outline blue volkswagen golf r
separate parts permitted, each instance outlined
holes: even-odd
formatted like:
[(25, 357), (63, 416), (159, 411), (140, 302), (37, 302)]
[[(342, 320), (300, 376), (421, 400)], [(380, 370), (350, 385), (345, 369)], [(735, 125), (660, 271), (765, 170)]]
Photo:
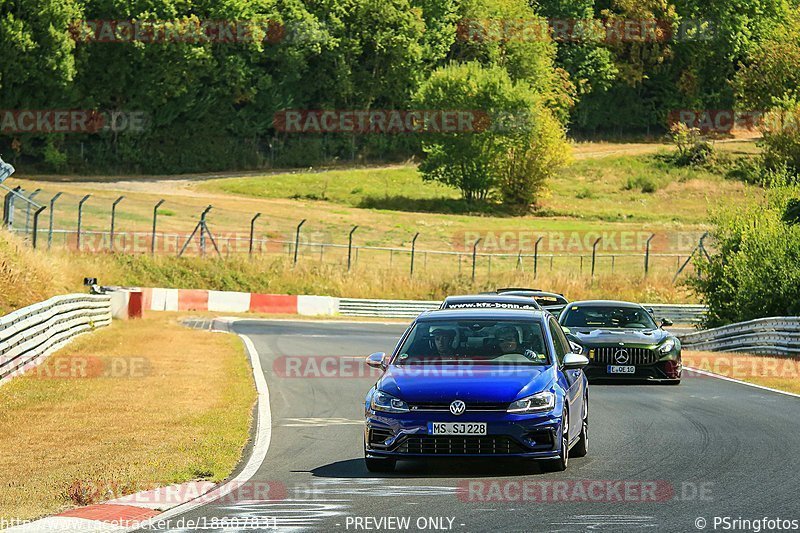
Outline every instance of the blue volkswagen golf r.
[(570, 457), (585, 456), (588, 443), (588, 385), (582, 369), (589, 361), (583, 356), (572, 352), (568, 341), (555, 318), (548, 312), (531, 310), (461, 309), (429, 311), (417, 317), (403, 335), (392, 354), (374, 353), (366, 359), (368, 365), (385, 370), (366, 397), (364, 445), (366, 466), (372, 472), (392, 472), (398, 459), (448, 456), (455, 457), (508, 457), (543, 460), (548, 470), (565, 470)]

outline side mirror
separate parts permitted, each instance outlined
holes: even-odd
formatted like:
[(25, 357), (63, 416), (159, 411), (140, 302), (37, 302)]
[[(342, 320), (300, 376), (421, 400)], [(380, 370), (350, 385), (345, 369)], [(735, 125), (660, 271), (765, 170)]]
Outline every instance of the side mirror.
[(573, 353), (569, 353), (565, 355), (563, 362), (563, 367), (566, 369), (579, 369), (584, 367), (589, 364), (589, 360), (584, 356), (579, 354)]
[(673, 321), (667, 318), (661, 318), (661, 322), (660, 327), (671, 326), (673, 325)]
[(382, 369), (386, 368), (384, 361), (386, 354), (383, 352), (377, 352), (368, 356), (365, 361), (368, 366), (376, 368), (382, 368)]
[(574, 340), (569, 339), (569, 343), (571, 351), (571, 353), (578, 354), (584, 354), (584, 350), (583, 346), (578, 343), (573, 341)]

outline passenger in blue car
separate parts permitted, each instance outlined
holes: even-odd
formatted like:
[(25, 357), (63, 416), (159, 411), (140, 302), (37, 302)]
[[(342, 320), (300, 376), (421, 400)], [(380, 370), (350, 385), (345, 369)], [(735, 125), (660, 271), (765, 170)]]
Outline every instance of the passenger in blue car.
[(497, 329), (496, 337), (501, 353), (503, 354), (522, 353), (520, 346), (519, 332), (512, 326), (507, 326)]

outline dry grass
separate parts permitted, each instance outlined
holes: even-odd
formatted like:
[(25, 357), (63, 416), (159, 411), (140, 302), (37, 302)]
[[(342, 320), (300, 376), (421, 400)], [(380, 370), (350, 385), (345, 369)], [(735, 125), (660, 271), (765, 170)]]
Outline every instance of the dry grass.
[[(471, 269), (466, 266), (461, 270), (432, 265), (425, 268), (419, 263), (412, 279), (407, 269), (388, 270), (367, 261), (359, 263), (349, 274), (344, 266), (314, 263), (300, 263), (294, 268), (289, 260), (279, 259), (252, 261), (234, 258), (225, 260), (134, 257), (105, 256), (107, 265), (94, 265), (104, 283), (132, 286), (186, 288), (286, 294), (310, 294), (358, 298), (441, 299), (448, 295), (471, 293), (511, 286), (539, 288), (563, 293), (571, 300), (607, 298), (649, 302), (683, 303), (693, 301), (693, 295), (682, 286), (673, 284), (671, 273), (652, 273), (647, 279), (640, 274), (612, 273), (602, 270), (591, 280), (588, 271), (582, 273), (557, 268), (551, 272), (543, 267), (536, 279), (530, 272), (507, 271), (500, 273), (495, 270), (489, 275), (485, 266), (478, 270), (474, 284), (471, 278)], [(99, 256), (77, 256), (93, 258)]]
[(4, 230), (0, 230), (0, 315), (44, 300), (55, 295), (73, 292), (83, 292), (83, 277), (105, 274), (116, 278), (120, 277), (121, 270), (108, 254), (94, 255), (77, 255), (59, 251), (47, 252), (43, 250), (34, 250), (20, 238)]
[[(800, 394), (800, 358), (783, 358), (742, 354), (692, 351), (684, 351), (682, 355), (683, 364), (693, 368), (784, 391)], [(695, 380), (706, 376), (694, 374)]]
[(582, 267), (577, 259), (560, 258), (552, 265), (542, 258), (537, 278), (532, 275), (532, 259), (526, 259), (523, 270), (515, 270), (516, 258), (495, 259), (490, 268), (486, 257), (479, 257), (474, 284), (471, 278), (471, 261), (464, 256), (460, 262), (455, 256), (418, 256), (413, 280), (409, 275), (409, 255), (395, 254), (393, 268), (389, 269), (388, 252), (376, 252), (374, 256), (362, 251), (349, 274), (346, 269), (346, 257), (325, 256), (332, 262), (318, 263), (318, 254), (304, 250), (296, 267), (282, 254), (260, 257), (254, 260), (234, 256), (225, 260), (139, 255), (77, 254), (59, 250), (34, 252), (4, 231), (0, 234), (0, 314), (34, 303), (56, 294), (83, 291), (83, 276), (96, 277), (105, 285), (188, 288), (287, 294), (311, 294), (360, 298), (440, 299), (448, 295), (490, 290), (505, 286), (534, 287), (564, 293), (569, 299), (610, 298), (649, 302), (681, 303), (694, 301), (696, 297), (683, 287), (672, 283), (672, 275), (677, 263), (673, 258), (667, 263), (654, 260), (650, 276), (644, 278), (639, 258), (627, 265), (618, 257), (615, 271), (611, 271), (608, 257), (599, 259), (595, 279), (591, 279), (588, 258)]
[[(111, 327), (80, 337), (36, 368), (0, 388), (0, 450), (0, 518), (30, 519), (60, 511), (75, 505), (74, 499), (86, 498), (82, 503), (160, 485), (196, 479), (221, 480), (228, 476), (239, 460), (247, 438), (255, 395), (251, 373), (241, 342), (234, 336), (191, 330), (178, 325), (173, 314), (135, 321), (115, 322)], [(110, 375), (102, 373), (115, 368)]]
[(67, 291), (75, 285), (76, 278), (70, 267), (69, 262), (59, 257), (54, 257), (44, 260), (19, 239), (4, 231), (0, 235), (0, 314), (37, 302)]

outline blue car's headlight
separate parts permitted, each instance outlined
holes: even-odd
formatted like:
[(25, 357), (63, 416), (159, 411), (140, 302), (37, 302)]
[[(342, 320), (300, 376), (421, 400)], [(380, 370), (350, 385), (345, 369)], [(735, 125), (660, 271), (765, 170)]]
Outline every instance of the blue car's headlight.
[(516, 401), (511, 403), (507, 411), (509, 413), (532, 413), (536, 412), (549, 411), (553, 409), (555, 405), (555, 397), (554, 393), (545, 391)]
[(668, 353), (674, 349), (675, 345), (675, 340), (671, 338), (668, 338), (658, 349), (659, 353), (663, 355)]
[(380, 391), (376, 391), (371, 400), (371, 409), (375, 411), (379, 411), (395, 413), (402, 413), (410, 411), (408, 404), (404, 401), (386, 393)]

